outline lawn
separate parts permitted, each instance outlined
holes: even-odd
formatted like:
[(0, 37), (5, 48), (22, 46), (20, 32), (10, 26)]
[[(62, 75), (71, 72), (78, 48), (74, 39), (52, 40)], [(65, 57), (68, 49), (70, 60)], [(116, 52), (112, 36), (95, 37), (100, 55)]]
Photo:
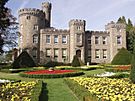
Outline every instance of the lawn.
[[(59, 78), (55, 79), (42, 79), (43, 81), (47, 83), (47, 87), (48, 93), (47, 91), (48, 95), (47, 93), (48, 96), (48, 100), (42, 100), (45, 101), (79, 101), (79, 99), (77, 99), (77, 98), (73, 93), (64, 82), (63, 78)], [(13, 74), (9, 73), (4, 73), (0, 72), (0, 78), (13, 79), (15, 79), (25, 81), (32, 81), (37, 79), (28, 78), (24, 78), (19, 76), (17, 73)], [(84, 71), (85, 73), (85, 75), (89, 75), (94, 74), (102, 73), (105, 71), (102, 69), (97, 69), (99, 70)]]

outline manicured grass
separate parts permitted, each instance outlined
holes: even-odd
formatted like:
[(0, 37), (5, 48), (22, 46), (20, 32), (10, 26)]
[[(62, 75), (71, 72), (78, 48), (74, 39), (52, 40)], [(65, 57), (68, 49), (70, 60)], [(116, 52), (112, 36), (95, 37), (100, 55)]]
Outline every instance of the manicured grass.
[[(48, 97), (48, 100), (42, 100), (45, 101), (78, 101), (77, 99), (72, 92), (64, 82), (62, 78), (58, 79), (42, 79), (46, 84), (47, 82), (47, 87), (48, 93), (47, 91), (48, 95), (47, 93)], [(4, 73), (0, 72), (0, 78), (13, 79), (17, 79), (25, 81), (31, 81), (36, 80), (38, 79), (26, 78), (21, 77), (17, 74)]]
[[(73, 93), (64, 82), (63, 78), (58, 78), (56, 79), (42, 79), (46, 84), (47, 82), (47, 86), (46, 86), (48, 91), (47, 94), (48, 92), (47, 96), (48, 94), (48, 99), (42, 101), (79, 101)], [(13, 73), (6, 73), (0, 72), (0, 78), (13, 79), (15, 79), (25, 81), (31, 81), (36, 80), (38, 79), (28, 78), (20, 77), (17, 73), (11, 74)], [(83, 71), (87, 77), (88, 74), (89, 75), (101, 73), (105, 72), (105, 70), (103, 69), (99, 69), (95, 70), (87, 71)]]
[(83, 76), (86, 76), (96, 74), (104, 73), (106, 71), (103, 69), (96, 69), (96, 70), (84, 71), (82, 71), (86, 74)]

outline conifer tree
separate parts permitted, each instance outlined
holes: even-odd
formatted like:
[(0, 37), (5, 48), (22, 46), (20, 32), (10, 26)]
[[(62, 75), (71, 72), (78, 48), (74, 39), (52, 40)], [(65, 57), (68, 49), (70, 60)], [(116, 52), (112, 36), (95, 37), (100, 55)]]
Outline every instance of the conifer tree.
[(80, 63), (78, 57), (75, 55), (73, 58), (73, 60), (71, 64), (71, 66), (75, 67), (80, 66)]
[(132, 57), (131, 66), (130, 79), (134, 84), (135, 82), (135, 41), (134, 43), (133, 56)]

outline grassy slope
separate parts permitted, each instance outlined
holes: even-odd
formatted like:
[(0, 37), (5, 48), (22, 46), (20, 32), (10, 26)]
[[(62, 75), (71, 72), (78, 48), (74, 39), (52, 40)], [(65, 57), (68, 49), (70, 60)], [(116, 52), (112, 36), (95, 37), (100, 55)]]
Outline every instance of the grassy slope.
[[(78, 101), (78, 100), (74, 95), (72, 92), (67, 86), (64, 82), (62, 78), (57, 78), (59, 79), (43, 79), (43, 81), (47, 83), (48, 97), (48, 101)], [(0, 78), (15, 79), (26, 81), (30, 81), (35, 80), (37, 79), (28, 78), (25, 78), (21, 77), (17, 74), (4, 73), (0, 72)], [(85, 73), (85, 75), (89, 75), (94, 74), (103, 73), (104, 71), (103, 69), (99, 69), (99, 70), (84, 71)]]

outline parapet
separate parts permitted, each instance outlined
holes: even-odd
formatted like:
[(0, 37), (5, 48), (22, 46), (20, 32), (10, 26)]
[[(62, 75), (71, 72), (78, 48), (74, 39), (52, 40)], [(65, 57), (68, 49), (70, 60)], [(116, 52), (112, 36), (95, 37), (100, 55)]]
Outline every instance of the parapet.
[(107, 30), (111, 28), (115, 28), (124, 29), (126, 28), (126, 25), (123, 23), (116, 23), (112, 21), (106, 25), (105, 26), (105, 30)]
[(91, 31), (91, 34), (110, 34), (106, 31)]
[(33, 15), (44, 16), (44, 14), (42, 10), (34, 8), (23, 8), (25, 9), (21, 9), (18, 11), (19, 15), (19, 16), (27, 14)]
[(69, 25), (85, 25), (86, 21), (85, 20), (77, 19), (72, 19), (71, 21), (70, 19)]
[(41, 28), (40, 33), (69, 33), (69, 30), (65, 29), (61, 29), (49, 28), (45, 28), (47, 29), (42, 29)]

